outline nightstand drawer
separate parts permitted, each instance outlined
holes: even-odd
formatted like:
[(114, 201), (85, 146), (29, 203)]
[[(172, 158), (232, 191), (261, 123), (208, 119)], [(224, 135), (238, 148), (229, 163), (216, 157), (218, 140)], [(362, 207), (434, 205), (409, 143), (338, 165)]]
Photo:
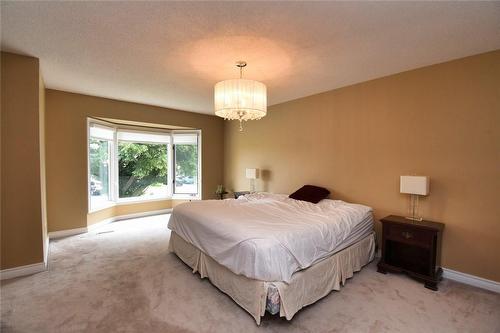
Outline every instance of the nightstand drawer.
[(393, 224), (391, 225), (387, 225), (386, 238), (393, 240), (398, 241), (405, 243), (419, 245), (425, 247), (430, 247), (432, 243), (433, 232), (431, 232), (406, 226), (402, 226)]

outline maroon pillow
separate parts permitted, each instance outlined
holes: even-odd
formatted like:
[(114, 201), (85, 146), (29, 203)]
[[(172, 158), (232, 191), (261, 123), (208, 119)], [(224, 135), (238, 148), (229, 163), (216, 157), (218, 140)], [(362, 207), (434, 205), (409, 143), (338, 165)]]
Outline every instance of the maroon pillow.
[(330, 194), (330, 191), (322, 187), (315, 186), (311, 185), (305, 185), (290, 195), (289, 194), (289, 198), (310, 202), (315, 204), (324, 199)]

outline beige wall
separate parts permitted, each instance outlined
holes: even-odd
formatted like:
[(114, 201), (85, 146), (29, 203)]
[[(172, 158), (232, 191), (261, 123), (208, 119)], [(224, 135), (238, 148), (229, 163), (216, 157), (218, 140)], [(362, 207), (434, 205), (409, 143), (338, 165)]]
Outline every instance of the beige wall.
[(172, 200), (162, 200), (158, 201), (152, 201), (140, 203), (123, 205), (123, 204), (116, 205), (105, 209), (90, 213), (87, 216), (87, 224), (91, 225), (112, 217), (133, 214), (138, 213), (155, 211), (167, 209), (172, 208)]
[(246, 123), (244, 132), (240, 133), (236, 122), (227, 123), (225, 129), (225, 184), (229, 189), (244, 190), (250, 186), (244, 176), (245, 167), (255, 167), (267, 170), (257, 184), (258, 189), (287, 194), (305, 184), (324, 185), (332, 191), (332, 198), (372, 205), (377, 219), (392, 213), (404, 215), (407, 209), (407, 197), (399, 192), (399, 176), (407, 174), (428, 175), (431, 179), (430, 195), (420, 204), (423, 217), (445, 223), (442, 263), (444, 267), (494, 280), (500, 281), (500, 209), (498, 192), (500, 188), (500, 50), (407, 72), (335, 90), (270, 107), (267, 116), (261, 120)]
[(43, 113), (43, 98), (41, 92), (38, 59), (30, 57), (1, 52), (1, 164), (1, 269), (9, 268), (43, 262), (43, 211), (41, 165), (40, 161), (41, 151), (40, 127), (43, 122), (40, 118)]
[[(223, 172), (223, 120), (218, 117), (174, 110), (151, 106), (47, 89), (46, 94), (46, 154), (47, 182), (48, 224), (49, 231), (53, 231), (87, 227), (87, 117), (97, 117), (198, 128), (202, 130), (202, 175), (203, 199), (214, 198), (215, 187), (222, 182)], [(111, 210), (116, 216), (151, 209), (148, 205), (118, 206), (100, 214), (89, 214), (89, 225), (98, 221), (98, 217), (107, 218)], [(170, 207), (171, 203), (164, 202), (162, 207)]]
[(39, 136), (40, 158), (40, 174), (41, 196), (41, 211), (43, 243), (44, 258), (44, 262), (47, 262), (48, 250), (48, 237), (47, 214), (46, 185), (46, 181), (45, 140), (45, 87), (41, 73), (40, 72), (39, 79)]
[(87, 214), (87, 224), (91, 225), (112, 217), (121, 216), (132, 214), (162, 210), (168, 209), (172, 208), (181, 203), (186, 202), (190, 200), (161, 200), (157, 201), (153, 201), (131, 204), (121, 204), (110, 207), (94, 212)]

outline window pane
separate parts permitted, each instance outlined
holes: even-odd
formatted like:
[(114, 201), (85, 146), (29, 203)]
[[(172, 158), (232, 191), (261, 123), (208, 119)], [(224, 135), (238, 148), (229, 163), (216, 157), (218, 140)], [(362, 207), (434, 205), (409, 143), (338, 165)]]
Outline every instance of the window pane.
[(132, 142), (119, 142), (118, 149), (119, 194), (119, 198), (130, 198), (134, 197), (144, 199), (164, 198), (168, 196), (168, 145), (164, 144), (130, 143)]
[(175, 144), (175, 187), (174, 192), (177, 194), (198, 194), (198, 149), (197, 145), (189, 144)]
[(110, 164), (111, 142), (106, 140), (91, 138), (89, 144), (90, 181), (90, 186), (91, 208), (95, 208), (107, 203), (110, 199), (109, 192), (110, 194)]

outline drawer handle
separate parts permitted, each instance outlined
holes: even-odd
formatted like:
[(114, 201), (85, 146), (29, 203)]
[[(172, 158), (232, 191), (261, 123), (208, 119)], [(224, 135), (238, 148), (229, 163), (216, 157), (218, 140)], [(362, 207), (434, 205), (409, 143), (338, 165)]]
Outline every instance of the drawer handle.
[(413, 237), (412, 233), (405, 231), (406, 232), (402, 232), (402, 236), (407, 239), (409, 239)]

